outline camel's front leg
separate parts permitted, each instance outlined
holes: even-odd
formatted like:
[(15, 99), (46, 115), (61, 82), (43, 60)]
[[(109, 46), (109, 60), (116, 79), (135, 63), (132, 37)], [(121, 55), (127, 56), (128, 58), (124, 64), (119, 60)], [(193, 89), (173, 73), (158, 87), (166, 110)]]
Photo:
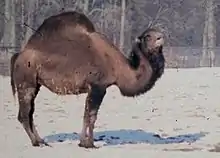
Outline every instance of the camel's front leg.
[(87, 99), (86, 97), (86, 102), (84, 114), (83, 123), (82, 133), (81, 133), (79, 146), (81, 147), (90, 148), (96, 148), (94, 144), (94, 136), (93, 131), (99, 108), (104, 97), (106, 93), (106, 89), (102, 89), (96, 86), (93, 86), (88, 94)]

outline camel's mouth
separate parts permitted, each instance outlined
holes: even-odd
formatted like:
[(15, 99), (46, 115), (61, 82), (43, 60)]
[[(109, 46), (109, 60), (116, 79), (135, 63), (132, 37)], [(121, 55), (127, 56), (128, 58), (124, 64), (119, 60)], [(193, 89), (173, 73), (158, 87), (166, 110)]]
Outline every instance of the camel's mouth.
[(159, 54), (164, 53), (162, 52), (163, 46), (161, 45), (159, 46), (157, 46), (153, 48), (147, 48), (146, 54), (156, 54), (154, 55)]
[(161, 54), (162, 53), (163, 43), (164, 42), (160, 41), (159, 42), (152, 45), (149, 45), (145, 43), (140, 43), (140, 46), (139, 47), (143, 54), (145, 55), (152, 54), (156, 54), (154, 55), (159, 54)]
[(152, 48), (148, 48), (144, 51), (142, 51), (143, 55), (148, 59), (152, 57), (152, 56), (157, 57), (161, 56), (162, 54), (163, 56), (163, 50), (162, 52), (163, 46), (162, 45), (157, 47)]

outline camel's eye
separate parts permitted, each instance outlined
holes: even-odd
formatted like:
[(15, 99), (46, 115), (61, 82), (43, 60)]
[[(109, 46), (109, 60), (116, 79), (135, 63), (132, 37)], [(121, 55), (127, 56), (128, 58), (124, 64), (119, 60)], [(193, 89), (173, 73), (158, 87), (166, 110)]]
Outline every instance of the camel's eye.
[(161, 38), (162, 37), (158, 37), (157, 40), (160, 40)]
[(151, 36), (148, 34), (144, 37), (144, 40), (149, 40)]
[(150, 38), (151, 37), (148, 33), (145, 37)]

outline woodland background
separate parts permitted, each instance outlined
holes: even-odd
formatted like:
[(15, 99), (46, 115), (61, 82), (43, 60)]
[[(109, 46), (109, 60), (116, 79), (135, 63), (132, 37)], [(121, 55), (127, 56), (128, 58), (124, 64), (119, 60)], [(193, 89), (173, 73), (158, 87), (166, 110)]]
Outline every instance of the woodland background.
[(42, 23), (44, 19), (52, 15), (65, 11), (76, 10), (85, 13), (92, 21), (95, 25), (98, 31), (102, 32), (120, 48), (127, 55), (136, 36), (140, 35), (141, 32), (150, 26), (155, 26), (161, 29), (164, 33), (166, 37), (166, 42), (164, 50), (166, 59), (166, 67), (173, 68), (182, 68), (209, 67), (220, 66), (220, 17), (220, 0), (0, 0), (0, 74), (5, 75), (9, 75), (9, 59), (12, 54), (19, 51), (21, 47), (25, 44), (30, 36)]

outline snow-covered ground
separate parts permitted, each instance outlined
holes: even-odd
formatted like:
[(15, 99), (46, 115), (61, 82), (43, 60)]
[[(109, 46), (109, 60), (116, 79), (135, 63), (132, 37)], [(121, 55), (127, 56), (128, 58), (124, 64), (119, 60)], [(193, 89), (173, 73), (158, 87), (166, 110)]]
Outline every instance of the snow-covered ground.
[(130, 158), (136, 157), (151, 158), (186, 158), (206, 158), (209, 156), (212, 158), (220, 156), (220, 68), (200, 68), (196, 69), (166, 69), (165, 73), (152, 90), (145, 94), (136, 98), (132, 98), (122, 97), (117, 88), (113, 86), (109, 88), (101, 106), (96, 124), (95, 133), (95, 145), (99, 146), (99, 149), (86, 149), (78, 147), (78, 134), (81, 130), (82, 126), (82, 119), (86, 94), (76, 96), (72, 95), (66, 96), (59, 96), (42, 87), (40, 92), (36, 100), (35, 123), (41, 136), (50, 143), (51, 147), (32, 147), (30, 141), (21, 124), (17, 121), (18, 105), (17, 100), (14, 102), (9, 81), (10, 77), (4, 77), (0, 76), (0, 107), (0, 158), (38, 158), (42, 157), (57, 158), (87, 157), (102, 158), (119, 158), (123, 157)]

